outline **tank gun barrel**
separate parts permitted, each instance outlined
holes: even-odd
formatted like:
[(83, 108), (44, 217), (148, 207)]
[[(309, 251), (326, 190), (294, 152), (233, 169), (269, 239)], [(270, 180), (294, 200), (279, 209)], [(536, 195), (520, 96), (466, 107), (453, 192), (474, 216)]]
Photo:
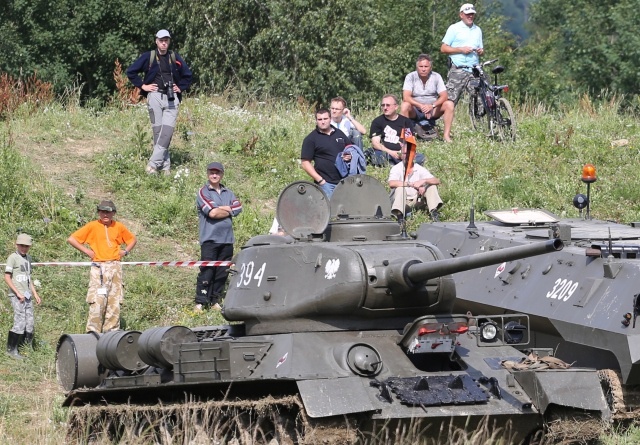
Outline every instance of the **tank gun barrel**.
[(563, 250), (564, 245), (561, 239), (553, 239), (548, 241), (522, 246), (517, 246), (456, 258), (447, 259), (425, 263), (413, 263), (406, 266), (404, 275), (409, 283), (420, 283), (435, 278), (499, 263), (540, 255), (551, 252)]

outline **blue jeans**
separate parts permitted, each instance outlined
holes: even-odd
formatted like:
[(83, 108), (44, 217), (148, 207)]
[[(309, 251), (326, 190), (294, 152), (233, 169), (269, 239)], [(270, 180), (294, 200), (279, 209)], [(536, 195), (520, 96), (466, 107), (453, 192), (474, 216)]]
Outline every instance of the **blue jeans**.
[(330, 199), (337, 185), (338, 184), (332, 184), (325, 181), (325, 183), (319, 186), (324, 192), (327, 196)]

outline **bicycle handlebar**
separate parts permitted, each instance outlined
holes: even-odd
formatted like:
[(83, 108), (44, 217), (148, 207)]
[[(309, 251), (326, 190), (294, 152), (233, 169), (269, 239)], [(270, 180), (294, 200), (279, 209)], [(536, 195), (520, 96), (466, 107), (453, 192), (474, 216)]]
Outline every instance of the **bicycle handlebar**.
[(494, 63), (498, 61), (499, 60), (498, 58), (487, 61), (483, 62), (484, 63), (477, 64), (473, 66), (455, 66), (458, 68), (465, 68), (472, 69), (476, 67), (483, 67)]

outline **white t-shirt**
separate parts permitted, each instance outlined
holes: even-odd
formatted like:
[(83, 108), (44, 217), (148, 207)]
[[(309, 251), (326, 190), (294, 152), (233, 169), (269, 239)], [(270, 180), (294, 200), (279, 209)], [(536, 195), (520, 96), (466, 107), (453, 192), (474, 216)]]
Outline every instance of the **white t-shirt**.
[[(416, 182), (420, 180), (435, 178), (427, 169), (422, 166), (418, 164), (414, 163), (412, 171), (408, 176), (407, 181), (410, 182)], [(390, 171), (388, 181), (404, 181), (404, 174), (405, 170), (403, 162), (400, 162), (392, 167)]]

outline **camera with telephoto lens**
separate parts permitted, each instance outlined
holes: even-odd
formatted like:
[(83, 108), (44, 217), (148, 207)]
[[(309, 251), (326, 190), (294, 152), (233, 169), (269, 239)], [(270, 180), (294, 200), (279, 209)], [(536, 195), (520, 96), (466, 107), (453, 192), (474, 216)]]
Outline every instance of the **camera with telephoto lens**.
[(175, 94), (173, 90), (173, 83), (174, 82), (170, 81), (166, 83), (165, 84), (166, 92), (168, 101), (174, 101), (175, 99)]

